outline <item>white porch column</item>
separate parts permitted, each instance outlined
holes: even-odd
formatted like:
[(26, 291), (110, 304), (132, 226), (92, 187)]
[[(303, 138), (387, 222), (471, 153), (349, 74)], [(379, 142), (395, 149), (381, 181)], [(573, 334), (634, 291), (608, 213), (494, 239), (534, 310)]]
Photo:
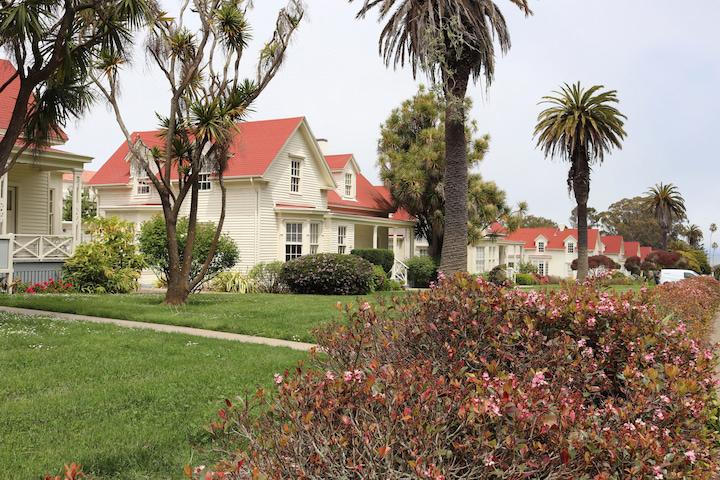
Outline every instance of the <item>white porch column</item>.
[(392, 247), (395, 258), (397, 258), (398, 254), (397, 249), (397, 235), (398, 231), (397, 228), (393, 228), (393, 242)]
[(7, 207), (8, 185), (8, 175), (6, 172), (0, 179), (0, 234), (4, 235), (7, 234)]
[(373, 249), (377, 249), (378, 247), (378, 227), (379, 226), (375, 225), (373, 227)]
[(81, 191), (82, 187), (81, 180), (82, 171), (78, 170), (74, 170), (73, 173), (72, 198), (72, 232), (74, 245), (77, 246), (81, 240), (81, 221), (82, 223), (81, 214)]

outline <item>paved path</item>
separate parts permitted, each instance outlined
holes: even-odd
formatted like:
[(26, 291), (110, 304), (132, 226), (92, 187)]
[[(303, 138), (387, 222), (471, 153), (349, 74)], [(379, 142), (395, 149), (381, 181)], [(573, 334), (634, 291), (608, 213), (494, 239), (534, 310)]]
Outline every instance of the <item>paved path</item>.
[(32, 309), (0, 306), (0, 312), (32, 316), (39, 316), (71, 321), (80, 321), (115, 325), (120, 327), (146, 329), (160, 332), (185, 334), (194, 336), (256, 344), (260, 344), (277, 347), (286, 347), (296, 350), (307, 351), (318, 346), (314, 344), (231, 333), (187, 327), (162, 324), (97, 317)]

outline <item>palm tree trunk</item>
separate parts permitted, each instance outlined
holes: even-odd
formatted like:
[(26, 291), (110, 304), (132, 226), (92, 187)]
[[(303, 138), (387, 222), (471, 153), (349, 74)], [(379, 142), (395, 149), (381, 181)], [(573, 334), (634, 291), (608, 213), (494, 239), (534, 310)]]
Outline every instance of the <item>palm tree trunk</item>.
[(445, 209), (444, 214), (444, 234), (441, 255), (440, 271), (446, 274), (451, 274), (462, 271), (467, 271), (468, 217), (468, 169), (464, 103), (469, 77), (469, 71), (465, 68), (455, 69), (455, 74), (445, 80), (446, 107), (445, 124), (445, 152), (446, 166), (444, 180)]
[(588, 271), (588, 241), (587, 218), (587, 203), (577, 203), (578, 245), (578, 264), (577, 273), (579, 282), (585, 281)]
[(588, 271), (588, 239), (587, 216), (587, 204), (589, 196), (590, 184), (590, 169), (589, 160), (584, 150), (579, 150), (574, 153), (572, 161), (574, 166), (571, 169), (571, 181), (577, 204), (578, 258), (577, 281), (584, 282), (587, 277)]

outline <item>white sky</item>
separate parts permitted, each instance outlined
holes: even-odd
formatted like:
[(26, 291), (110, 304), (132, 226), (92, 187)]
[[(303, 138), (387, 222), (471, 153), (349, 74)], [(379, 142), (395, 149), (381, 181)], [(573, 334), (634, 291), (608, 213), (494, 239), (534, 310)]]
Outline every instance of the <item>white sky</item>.
[[(498, 59), (496, 80), (489, 89), (479, 85), (468, 91), (475, 103), (471, 116), (478, 121), (480, 132), (491, 134), (491, 149), (480, 169), (485, 178), (496, 181), (513, 202), (527, 200), (531, 212), (566, 224), (573, 204), (565, 185), (567, 166), (557, 161), (545, 160), (534, 144), (532, 134), (540, 98), (566, 82), (600, 84), (618, 90), (622, 111), (628, 116), (627, 137), (623, 150), (611, 154), (592, 177), (590, 205), (600, 209), (621, 198), (639, 194), (658, 181), (675, 183), (686, 198), (690, 220), (700, 225), (706, 233), (710, 222), (720, 222), (719, 200), (720, 172), (716, 143), (720, 122), (720, 3), (716, 0), (531, 0), (535, 15), (526, 19), (507, 0), (496, 0), (507, 16), (514, 46), (506, 57)], [(342, 0), (307, 0), (307, 16), (290, 49), (285, 65), (254, 107), (252, 120), (305, 115), (316, 136), (328, 138), (335, 153), (354, 152), (367, 177), (377, 181), (376, 150), (379, 128), (392, 109), (414, 94), (421, 79), (414, 81), (409, 69), (386, 69), (377, 53), (378, 26), (375, 17), (355, 21), (354, 15), (362, 0), (350, 4)], [(168, 96), (165, 80), (147, 64), (141, 52), (133, 68), (125, 72), (122, 107), (129, 127), (136, 131), (156, 128), (155, 112), (167, 110)], [(90, 168), (97, 169), (119, 145), (123, 138), (108, 109), (100, 103), (81, 122), (66, 128), (71, 139), (66, 148), (96, 158)], [(281, 0), (257, 0), (250, 19), (254, 32), (254, 51), (269, 37)], [(255, 55), (245, 57), (248, 77), (253, 75)], [(177, 8), (177, 2), (165, 0), (163, 4), (170, 12)]]

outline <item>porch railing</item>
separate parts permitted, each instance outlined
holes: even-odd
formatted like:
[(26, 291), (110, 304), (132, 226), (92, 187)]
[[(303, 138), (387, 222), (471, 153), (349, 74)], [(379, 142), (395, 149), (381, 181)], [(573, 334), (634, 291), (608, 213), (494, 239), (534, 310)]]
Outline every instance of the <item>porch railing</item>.
[(58, 235), (13, 234), (12, 237), (12, 256), (14, 261), (21, 260), (36, 260), (40, 261), (53, 260), (64, 260), (70, 257), (73, 252), (74, 244), (72, 236)]
[(399, 260), (395, 259), (391, 271), (391, 278), (402, 283), (402, 285), (407, 286), (408, 284), (408, 266)]

